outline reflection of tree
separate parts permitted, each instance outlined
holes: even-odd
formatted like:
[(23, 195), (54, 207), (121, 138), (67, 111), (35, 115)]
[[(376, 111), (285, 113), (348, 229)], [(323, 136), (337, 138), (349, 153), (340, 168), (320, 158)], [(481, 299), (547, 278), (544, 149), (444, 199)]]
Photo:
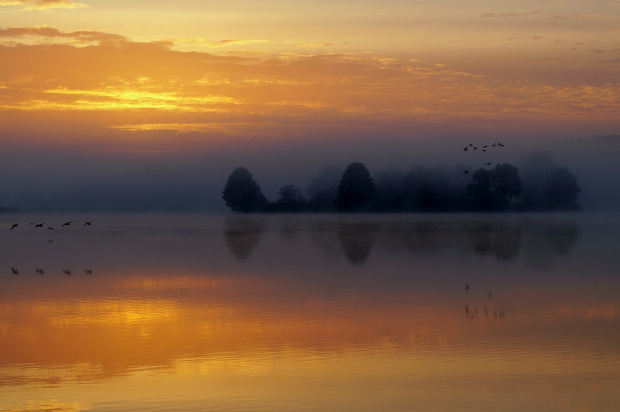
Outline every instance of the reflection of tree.
[(296, 237), (303, 229), (300, 219), (291, 218), (285, 219), (281, 222), (280, 229), (280, 233), (284, 238), (291, 239)]
[(533, 266), (543, 269), (550, 268), (559, 257), (565, 256), (569, 255), (571, 251), (576, 244), (580, 236), (580, 230), (578, 225), (574, 222), (566, 222), (556, 221), (530, 226), (528, 232), (532, 232), (535, 236), (531, 236), (531, 241), (527, 246), (526, 252), (526, 257)]
[(558, 255), (568, 255), (570, 251), (576, 243), (578, 238), (580, 235), (580, 229), (573, 223), (554, 223), (548, 225), (545, 229), (545, 234), (552, 251)]
[(224, 235), (230, 251), (237, 259), (244, 260), (248, 258), (258, 243), (264, 229), (263, 223), (256, 218), (236, 216), (226, 219), (224, 226)]
[(509, 261), (514, 259), (519, 256), (521, 241), (521, 231), (518, 227), (507, 224), (498, 225), (495, 229), (494, 245), (495, 243), (495, 254), (498, 260), (504, 260)]
[(477, 225), (473, 226), (468, 229), (468, 237), (472, 245), (474, 251), (477, 255), (484, 256), (490, 254), (492, 250), (492, 240), (491, 236), (492, 232), (492, 225), (489, 223), (482, 223)]
[(378, 225), (361, 223), (342, 223), (338, 229), (338, 237), (344, 253), (350, 263), (355, 264), (363, 264), (368, 257), (373, 246)]
[(521, 243), (521, 231), (519, 227), (504, 223), (500, 223), (484, 222), (468, 228), (468, 236), (475, 253), (481, 256), (485, 256), (490, 254), (494, 254), (498, 260), (504, 260), (508, 261), (513, 260), (519, 256)]
[(404, 227), (403, 241), (406, 249), (411, 253), (415, 255), (428, 255), (437, 253), (441, 249), (446, 246), (441, 239), (441, 229), (434, 223), (421, 222), (409, 225)]

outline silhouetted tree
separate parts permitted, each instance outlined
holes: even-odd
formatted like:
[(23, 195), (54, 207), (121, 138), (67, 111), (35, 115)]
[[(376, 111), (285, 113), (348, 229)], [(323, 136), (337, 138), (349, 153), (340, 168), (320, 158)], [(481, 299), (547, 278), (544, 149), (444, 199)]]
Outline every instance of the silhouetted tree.
[(574, 210), (580, 207), (575, 203), (581, 190), (577, 183), (576, 177), (571, 174), (565, 167), (557, 167), (552, 172), (546, 182), (545, 199), (547, 207), (553, 210)]
[(308, 209), (308, 205), (301, 189), (294, 185), (285, 185), (279, 189), (279, 197), (275, 204), (270, 205), (268, 210), (274, 212), (300, 212)]
[(439, 211), (444, 209), (444, 202), (442, 196), (439, 192), (436, 186), (430, 184), (425, 182), (426, 183), (422, 183), (414, 193), (414, 196), (416, 205), (416, 209), (423, 212), (435, 211)]
[(341, 211), (358, 211), (366, 209), (375, 195), (375, 186), (367, 168), (362, 163), (354, 162), (347, 166), (343, 174), (338, 187), (335, 202), (336, 208)]
[(480, 169), (474, 172), (472, 177), (472, 181), (466, 188), (469, 201), (469, 208), (478, 211), (495, 211), (507, 209), (510, 205), (512, 199), (518, 196), (521, 192), (521, 184), (517, 168), (509, 164), (498, 165), (492, 170)]
[(376, 192), (374, 202), (374, 210), (381, 212), (398, 212), (403, 210), (404, 204), (404, 198), (403, 175), (401, 171), (396, 168), (390, 168), (375, 174), (373, 179), (376, 188)]
[(550, 154), (546, 152), (534, 152), (529, 154), (524, 158), (522, 166), (520, 170), (520, 175), (522, 182), (522, 203), (521, 208), (524, 210), (534, 210), (541, 209), (544, 198), (546, 180), (551, 173), (557, 166)]
[(336, 165), (332, 165), (325, 168), (314, 178), (306, 189), (306, 192), (308, 196), (308, 202), (322, 209), (329, 209), (333, 206), (337, 191), (337, 187), (342, 176), (343, 172), (342, 168)]
[(243, 213), (259, 212), (264, 210), (268, 202), (261, 190), (259, 185), (253, 178), (251, 173), (244, 167), (238, 167), (232, 172), (227, 181), (222, 193), (222, 197), (228, 207), (233, 211)]
[(472, 182), (466, 188), (469, 199), (471, 209), (479, 211), (491, 210), (493, 206), (493, 193), (491, 189), (492, 172), (485, 169), (479, 169), (473, 173)]
[(510, 204), (512, 199), (518, 197), (521, 193), (521, 181), (519, 177), (519, 172), (517, 168), (509, 164), (497, 164), (492, 172), (491, 179), (491, 188), (494, 195), (495, 207), (498, 209), (506, 209)]

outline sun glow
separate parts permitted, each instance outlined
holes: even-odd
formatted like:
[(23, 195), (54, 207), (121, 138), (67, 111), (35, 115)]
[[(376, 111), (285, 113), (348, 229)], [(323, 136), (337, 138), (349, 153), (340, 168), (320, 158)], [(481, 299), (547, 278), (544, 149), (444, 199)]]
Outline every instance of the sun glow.
[[(140, 110), (149, 109), (169, 111), (191, 111), (198, 110), (219, 111), (224, 109), (208, 108), (212, 105), (239, 104), (236, 100), (231, 97), (210, 95), (204, 96), (189, 96), (171, 92), (161, 92), (108, 88), (96, 90), (75, 90), (61, 87), (43, 92), (56, 95), (76, 96), (75, 100), (63, 103), (48, 102), (50, 109), (85, 110)], [(33, 110), (46, 108), (46, 102), (41, 101), (29, 108)]]

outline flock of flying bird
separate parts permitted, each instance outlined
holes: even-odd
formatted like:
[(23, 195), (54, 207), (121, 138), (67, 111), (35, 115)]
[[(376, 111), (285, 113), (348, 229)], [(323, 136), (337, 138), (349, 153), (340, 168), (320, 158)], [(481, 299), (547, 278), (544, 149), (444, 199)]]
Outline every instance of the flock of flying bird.
[[(505, 147), (505, 145), (501, 143), (497, 142), (490, 145), (485, 145), (481, 148), (482, 153), (486, 153), (491, 148), (501, 148)], [(464, 147), (463, 152), (473, 151), (477, 151), (478, 147), (471, 143), (469, 145)], [(463, 175), (467, 175), (471, 172), (469, 170), (465, 170)], [(491, 162), (485, 162), (486, 167), (487, 166), (491, 166)]]
[[(34, 226), (35, 229), (42, 228), (47, 224), (45, 223), (37, 223), (31, 222), (29, 226)], [(41, 275), (45, 274), (45, 269), (36, 267), (35, 270), (36, 273)], [(10, 230), (12, 231), (16, 229), (20, 226), (20, 223), (12, 223)], [(67, 221), (62, 224), (61, 227), (67, 227), (74, 223), (73, 221)], [(18, 269), (12, 266), (11, 270), (14, 275), (18, 275), (20, 273)], [(63, 273), (67, 275), (71, 275), (72, 274), (71, 270), (67, 269), (63, 269)], [(93, 222), (91, 221), (85, 221), (82, 226), (91, 226)], [(92, 270), (87, 269), (83, 272), (87, 274), (92, 274)], [(48, 230), (54, 230), (54, 227), (50, 226), (46, 226)], [(48, 243), (52, 243), (54, 240), (48, 240)]]
[[(42, 228), (47, 223), (39, 223), (37, 224), (31, 221), (30, 225), (35, 227), (36, 228)], [(68, 221), (64, 223), (63, 223), (61, 227), (69, 226), (74, 222), (72, 221)], [(21, 223), (13, 223), (10, 230), (13, 230), (17, 228), (20, 224)], [(91, 226), (93, 222), (89, 221), (88, 221), (83, 224), (83, 226)], [(48, 226), (47, 229), (52, 230), (54, 230), (53, 226)]]

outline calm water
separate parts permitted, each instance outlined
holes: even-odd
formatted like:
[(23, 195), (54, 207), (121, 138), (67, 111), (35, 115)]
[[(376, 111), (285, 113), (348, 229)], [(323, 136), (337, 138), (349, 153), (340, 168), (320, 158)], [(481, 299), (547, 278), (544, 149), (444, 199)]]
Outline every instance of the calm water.
[[(56, 216), (0, 215), (0, 411), (226, 411), (525, 411), (620, 411), (620, 217), (614, 216), (565, 215), (429, 216), (120, 216), (116, 215)], [(30, 223), (47, 223), (38, 229)]]

